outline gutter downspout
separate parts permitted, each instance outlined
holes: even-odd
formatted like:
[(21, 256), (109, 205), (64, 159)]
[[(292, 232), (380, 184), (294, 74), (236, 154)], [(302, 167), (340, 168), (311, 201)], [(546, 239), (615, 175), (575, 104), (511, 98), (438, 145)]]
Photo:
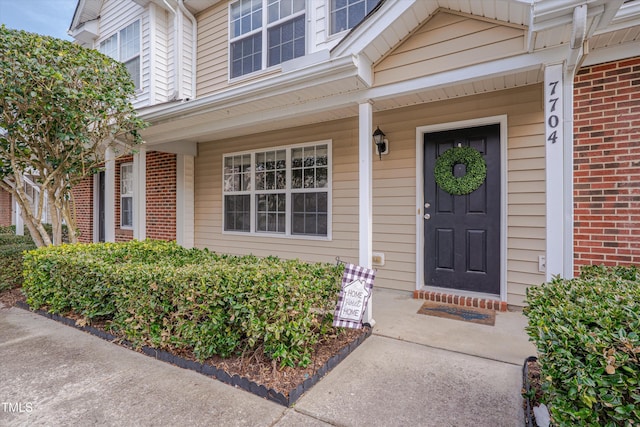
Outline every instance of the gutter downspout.
[(587, 4), (575, 7), (573, 15), (573, 25), (569, 53), (564, 74), (563, 90), (564, 96), (563, 114), (564, 118), (563, 139), (564, 143), (563, 152), (563, 190), (564, 234), (563, 239), (564, 243), (563, 254), (563, 277), (572, 279), (574, 272), (574, 253), (573, 249), (574, 241), (573, 200), (573, 178), (574, 134), (573, 130), (574, 118), (574, 80), (577, 69), (582, 61), (584, 54), (584, 46), (586, 39), (587, 13)]
[(168, 9), (173, 13), (174, 17), (174, 37), (173, 41), (174, 45), (173, 53), (174, 59), (174, 79), (175, 81), (173, 94), (169, 97), (168, 101), (173, 101), (180, 98), (181, 87), (180, 80), (180, 57), (179, 52), (181, 48), (179, 41), (180, 35), (178, 21), (178, 15), (175, 9), (171, 7), (167, 0), (163, 0), (163, 2)]
[(191, 93), (189, 98), (193, 99), (196, 97), (197, 55), (197, 20), (193, 15), (184, 5), (184, 0), (178, 0), (178, 7), (187, 18), (191, 21), (192, 25), (192, 41), (191, 46), (192, 50), (191, 67)]

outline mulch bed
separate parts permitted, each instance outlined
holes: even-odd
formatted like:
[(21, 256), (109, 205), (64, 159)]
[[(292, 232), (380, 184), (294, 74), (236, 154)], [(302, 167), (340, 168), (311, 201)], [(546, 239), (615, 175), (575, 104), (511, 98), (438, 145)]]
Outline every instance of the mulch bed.
[[(93, 322), (91, 326), (83, 326), (79, 316), (69, 314), (65, 317), (36, 309), (36, 313), (92, 334), (109, 341), (122, 345), (158, 359), (186, 369), (190, 369), (286, 406), (290, 406), (303, 394), (339, 363), (371, 334), (370, 328), (356, 329), (344, 329), (335, 334), (324, 336), (315, 346), (311, 364), (305, 368), (299, 367), (279, 367), (277, 363), (266, 358), (260, 349), (244, 354), (223, 359), (219, 357), (210, 358), (201, 363), (197, 361), (192, 352), (181, 349), (161, 350), (145, 346), (135, 349), (125, 340), (108, 332), (105, 327), (106, 322)], [(0, 292), (0, 302), (9, 307), (14, 306), (30, 310), (20, 289), (14, 289)]]
[(542, 397), (540, 370), (540, 365), (536, 357), (533, 356), (526, 359), (523, 366), (523, 389), (524, 401), (523, 405), (525, 420), (525, 425), (528, 427), (533, 427), (537, 426), (533, 409), (536, 406), (540, 405)]

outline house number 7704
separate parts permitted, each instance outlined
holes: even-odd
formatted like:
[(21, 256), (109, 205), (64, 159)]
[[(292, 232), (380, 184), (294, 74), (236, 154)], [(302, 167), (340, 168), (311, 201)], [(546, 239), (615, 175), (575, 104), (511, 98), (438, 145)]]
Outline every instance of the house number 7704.
[(559, 96), (553, 97), (556, 93), (559, 81), (553, 81), (549, 83), (549, 87), (550, 91), (548, 99), (548, 105), (550, 108), (550, 113), (547, 120), (548, 129), (550, 132), (546, 140), (552, 143), (556, 143), (558, 137), (556, 128), (558, 127), (560, 121), (558, 116), (555, 112), (559, 98)]

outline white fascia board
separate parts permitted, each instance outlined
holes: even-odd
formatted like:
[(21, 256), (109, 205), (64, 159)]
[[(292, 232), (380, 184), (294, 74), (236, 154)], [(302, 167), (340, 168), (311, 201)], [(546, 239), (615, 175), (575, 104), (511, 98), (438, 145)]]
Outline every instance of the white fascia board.
[(366, 20), (360, 24), (356, 31), (348, 33), (349, 40), (339, 44), (331, 51), (332, 57), (340, 57), (347, 54), (360, 54), (374, 39), (380, 35), (380, 28), (386, 28), (390, 26), (404, 13), (413, 6), (416, 0), (387, 0), (380, 9)]
[[(297, 104), (279, 108), (274, 108), (269, 110), (243, 114), (212, 121), (205, 117), (195, 123), (187, 121), (184, 125), (177, 126), (176, 123), (165, 123), (150, 127), (144, 131), (143, 137), (148, 140), (152, 140), (156, 143), (150, 147), (161, 147), (173, 144), (165, 144), (181, 137), (192, 139), (223, 137), (230, 132), (240, 131), (246, 134), (254, 132), (247, 131), (248, 127), (256, 127), (293, 117), (298, 117), (321, 112), (328, 111), (347, 106), (355, 106), (353, 93), (347, 93), (328, 97), (301, 104)], [(187, 145), (187, 141), (174, 144)]]
[(630, 58), (638, 56), (638, 44), (634, 42), (590, 51), (584, 58), (585, 58), (581, 65), (583, 67)]
[[(176, 105), (172, 104), (158, 109), (152, 108), (139, 110), (140, 117), (145, 120), (154, 123), (177, 117), (183, 118), (221, 108), (225, 108), (279, 95), (289, 93), (298, 92), (303, 96), (307, 87), (342, 79), (346, 77), (359, 75), (355, 57), (348, 56), (332, 60), (293, 72), (283, 74), (239, 87), (234, 88), (201, 98)], [(367, 82), (363, 79), (363, 84)]]
[(149, 150), (159, 151), (159, 152), (176, 154), (180, 155), (197, 156), (197, 143), (190, 141), (177, 141), (177, 142), (151, 143), (145, 143), (145, 148)]
[(568, 46), (560, 46), (555, 48), (498, 60), (482, 64), (474, 65), (398, 83), (391, 84), (366, 90), (361, 94), (363, 98), (372, 99), (385, 99), (400, 95), (413, 93), (418, 90), (442, 87), (485, 79), (506, 74), (538, 68), (547, 63), (563, 62), (567, 55)]

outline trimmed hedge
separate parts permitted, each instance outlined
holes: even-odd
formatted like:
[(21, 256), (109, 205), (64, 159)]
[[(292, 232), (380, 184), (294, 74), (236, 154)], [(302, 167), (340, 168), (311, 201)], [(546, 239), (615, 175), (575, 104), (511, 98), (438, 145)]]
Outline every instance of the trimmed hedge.
[(223, 357), (247, 351), (262, 351), (270, 358), (288, 366), (306, 366), (310, 361), (313, 346), (321, 335), (331, 328), (332, 312), (337, 302), (343, 266), (287, 261), (272, 257), (262, 259), (252, 256), (236, 257), (215, 254), (206, 250), (184, 249), (175, 243), (149, 240), (142, 242), (64, 245), (37, 249), (26, 254), (24, 288), (29, 305), (35, 309), (42, 307), (56, 313), (76, 312), (89, 322), (93, 319), (105, 318), (110, 320), (110, 328), (136, 345), (147, 345), (157, 348), (191, 349), (200, 361), (217, 354)]
[(35, 245), (29, 236), (19, 236), (15, 235), (15, 227), (0, 227), (0, 291), (6, 290), (20, 287), (23, 279), (22, 274), (22, 255), (24, 251), (34, 249)]
[(612, 268), (593, 266), (582, 269), (581, 277), (569, 280), (557, 278), (539, 287), (528, 288), (525, 314), (528, 318), (527, 332), (537, 347), (543, 382), (544, 401), (549, 407), (554, 426), (630, 426), (640, 423), (640, 277), (637, 267), (616, 267)]

